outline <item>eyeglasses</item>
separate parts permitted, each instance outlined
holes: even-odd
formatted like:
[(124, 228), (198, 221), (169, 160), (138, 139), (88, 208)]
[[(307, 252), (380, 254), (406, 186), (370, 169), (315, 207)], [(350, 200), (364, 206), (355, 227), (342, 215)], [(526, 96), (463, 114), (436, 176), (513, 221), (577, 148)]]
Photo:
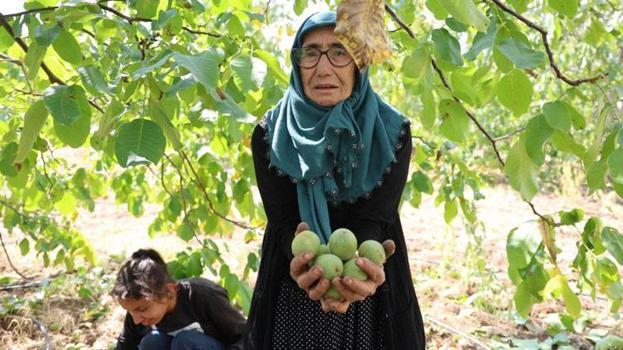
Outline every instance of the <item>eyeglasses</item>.
[(317, 66), (323, 54), (326, 55), (331, 64), (336, 67), (344, 67), (352, 62), (352, 58), (344, 48), (335, 46), (328, 49), (329, 50), (323, 51), (314, 47), (310, 47), (296, 48), (292, 50), (292, 56), (297, 64), (302, 68), (313, 68)]

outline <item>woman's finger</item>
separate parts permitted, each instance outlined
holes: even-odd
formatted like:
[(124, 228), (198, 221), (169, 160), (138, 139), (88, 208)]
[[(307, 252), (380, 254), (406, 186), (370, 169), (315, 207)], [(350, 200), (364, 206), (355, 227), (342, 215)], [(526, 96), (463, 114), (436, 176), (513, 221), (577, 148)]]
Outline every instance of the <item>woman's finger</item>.
[(290, 265), (290, 274), (293, 279), (296, 280), (304, 273), (307, 272), (309, 260), (310, 262), (313, 258), (313, 254), (309, 253), (310, 252), (306, 252), (297, 256), (296, 256), (291, 260)]
[(386, 258), (387, 259), (392, 255), (395, 253), (396, 247), (395, 243), (393, 240), (389, 239), (387, 240), (385, 240), (382, 244), (384, 248), (385, 252)]
[(310, 288), (309, 288), (307, 293), (308, 293), (309, 298), (313, 300), (321, 300), (322, 297), (330, 286), (330, 281), (325, 278), (321, 278), (318, 282)]
[(317, 266), (304, 273), (298, 276), (296, 280), (298, 286), (304, 290), (307, 291), (322, 278), (323, 271), (320, 267)]
[(336, 278), (332, 282), (332, 284), (341, 295), (346, 299), (350, 301), (361, 301), (365, 299), (375, 288), (373, 283), (355, 280), (350, 277), (345, 277), (347, 278), (341, 279)]
[(373, 262), (366, 258), (358, 258), (356, 261), (357, 266), (361, 268), (368, 276), (368, 281), (373, 281), (377, 286), (381, 284), (385, 281), (385, 273), (382, 265), (379, 265)]
[(302, 222), (298, 224), (295, 232), (295, 236), (301, 232), (306, 231), (304, 230), (309, 230), (309, 227), (307, 223), (303, 222)]

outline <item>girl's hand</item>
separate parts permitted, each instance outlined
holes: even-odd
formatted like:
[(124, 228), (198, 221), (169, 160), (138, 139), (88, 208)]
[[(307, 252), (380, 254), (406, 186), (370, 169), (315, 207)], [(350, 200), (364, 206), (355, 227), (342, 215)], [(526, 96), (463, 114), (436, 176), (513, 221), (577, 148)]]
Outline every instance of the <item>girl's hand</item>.
[[(307, 251), (293, 258), (290, 264), (290, 275), (300, 288), (305, 290), (311, 300), (320, 300), (330, 285), (329, 280), (322, 278), (323, 270), (317, 266), (308, 270), (308, 264), (315, 256)], [(302, 222), (297, 227), (295, 235), (296, 235), (305, 230), (310, 229), (306, 223)]]

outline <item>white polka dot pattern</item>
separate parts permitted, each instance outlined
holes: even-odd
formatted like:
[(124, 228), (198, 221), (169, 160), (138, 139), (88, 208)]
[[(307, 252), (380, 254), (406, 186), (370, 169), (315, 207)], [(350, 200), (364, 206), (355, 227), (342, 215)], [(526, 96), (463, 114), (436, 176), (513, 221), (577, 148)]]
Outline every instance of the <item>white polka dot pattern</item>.
[(309, 299), (305, 292), (293, 284), (283, 281), (280, 289), (273, 333), (272, 349), (281, 349), (312, 350), (316, 349), (365, 350), (384, 350), (382, 321), (378, 319), (377, 309), (379, 302), (377, 295), (368, 298), (364, 301), (352, 303), (346, 313), (342, 314), (334, 312), (324, 313), (321, 308), (320, 302)]

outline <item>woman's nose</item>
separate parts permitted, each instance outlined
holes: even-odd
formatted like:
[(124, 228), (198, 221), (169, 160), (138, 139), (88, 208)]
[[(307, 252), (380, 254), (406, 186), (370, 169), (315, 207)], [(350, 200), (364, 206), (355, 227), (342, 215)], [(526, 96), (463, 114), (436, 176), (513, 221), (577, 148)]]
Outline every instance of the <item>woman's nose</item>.
[(327, 54), (325, 54), (320, 57), (317, 67), (317, 73), (330, 73), (331, 71), (331, 64), (330, 62)]

